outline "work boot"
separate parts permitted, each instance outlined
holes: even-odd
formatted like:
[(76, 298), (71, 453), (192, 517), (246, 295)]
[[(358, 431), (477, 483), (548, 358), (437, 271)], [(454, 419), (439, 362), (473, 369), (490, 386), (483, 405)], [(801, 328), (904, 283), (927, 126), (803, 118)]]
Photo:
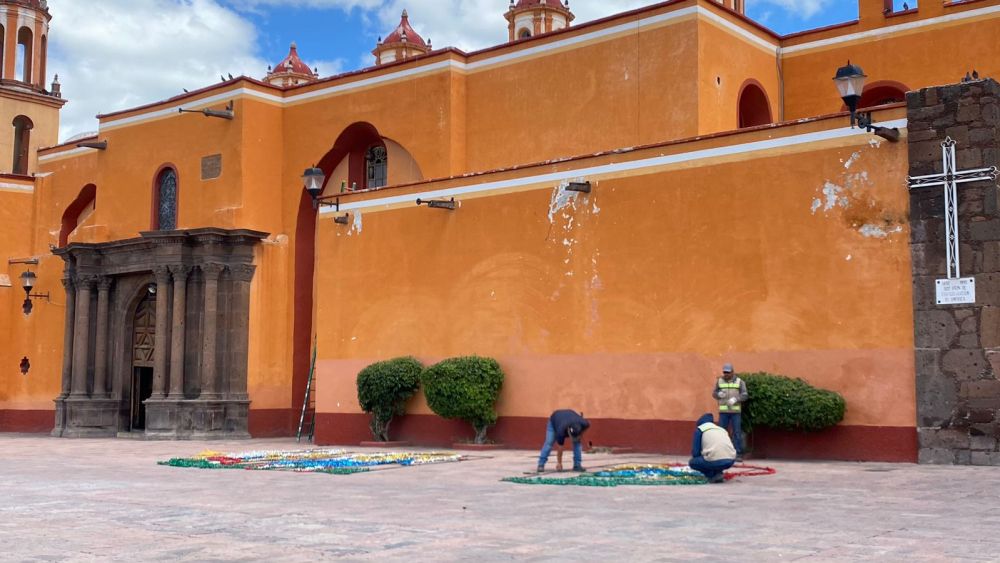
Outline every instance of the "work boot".
[(735, 459), (736, 464), (737, 463), (743, 463), (744, 461), (743, 455), (739, 453)]
[(719, 473), (708, 480), (709, 483), (716, 484), (724, 483), (725, 481), (725, 477), (723, 473)]
[(588, 470), (581, 466), (574, 466), (572, 469), (573, 472), (578, 472), (580, 473), (585, 472)]
[(541, 474), (545, 472), (544, 466), (538, 466), (536, 470), (536, 473)]

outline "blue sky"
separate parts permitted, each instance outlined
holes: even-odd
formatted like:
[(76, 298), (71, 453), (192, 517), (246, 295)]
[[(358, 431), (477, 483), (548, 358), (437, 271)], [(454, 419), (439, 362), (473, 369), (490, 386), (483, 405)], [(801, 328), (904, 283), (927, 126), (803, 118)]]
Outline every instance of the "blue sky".
[[(388, 34), (398, 23), (402, 9), (408, 9), (413, 27), (438, 48), (452, 46), (471, 51), (503, 43), (507, 37), (507, 24), (503, 16), (510, 0), (48, 0), (53, 17), (51, 32), (50, 73), (59, 73), (63, 91), (70, 103), (62, 110), (60, 135), (63, 140), (98, 128), (94, 116), (151, 103), (218, 82), (220, 75), (244, 75), (263, 79), (267, 67), (283, 60), (292, 41), (298, 42), (300, 56), (324, 77), (373, 65), (372, 51), (378, 36)], [(783, 34), (856, 19), (858, 0), (747, 0), (748, 16)], [(655, 3), (649, 0), (570, 0), (578, 24)]]

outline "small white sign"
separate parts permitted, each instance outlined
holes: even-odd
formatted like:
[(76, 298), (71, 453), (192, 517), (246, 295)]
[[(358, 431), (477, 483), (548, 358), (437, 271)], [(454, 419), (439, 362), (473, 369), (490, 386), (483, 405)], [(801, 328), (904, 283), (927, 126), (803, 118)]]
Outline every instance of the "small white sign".
[(942, 279), (936, 280), (936, 300), (938, 305), (972, 304), (976, 303), (975, 278), (959, 278), (955, 279)]
[(0, 274), (0, 287), (12, 287), (11, 282), (9, 275), (5, 274)]

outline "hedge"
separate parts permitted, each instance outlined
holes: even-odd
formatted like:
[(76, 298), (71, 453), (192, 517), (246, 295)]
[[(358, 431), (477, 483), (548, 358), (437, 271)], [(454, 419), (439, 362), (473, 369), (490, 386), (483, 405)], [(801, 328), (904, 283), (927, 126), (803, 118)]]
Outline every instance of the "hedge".
[(494, 359), (475, 356), (466, 356), (447, 359), (424, 370), (421, 380), (429, 407), (442, 418), (464, 420), (472, 425), (475, 431), (475, 444), (485, 444), (487, 429), (497, 422), (495, 407), (504, 379), (504, 374), (498, 362)]
[(377, 362), (366, 367), (359, 372), (357, 378), (357, 386), (359, 403), (364, 412), (371, 414), (370, 427), (375, 441), (389, 441), (389, 428), (394, 416), (405, 414), (405, 403), (415, 394), (420, 384), (420, 375), (423, 369), (422, 363), (411, 357), (400, 357), (385, 361)]
[(782, 430), (815, 432), (834, 426), (843, 420), (846, 409), (846, 402), (839, 393), (814, 387), (803, 380), (765, 373), (751, 373), (738, 376), (746, 383), (749, 400), (743, 407), (743, 418), (744, 428), (749, 431), (758, 426)]

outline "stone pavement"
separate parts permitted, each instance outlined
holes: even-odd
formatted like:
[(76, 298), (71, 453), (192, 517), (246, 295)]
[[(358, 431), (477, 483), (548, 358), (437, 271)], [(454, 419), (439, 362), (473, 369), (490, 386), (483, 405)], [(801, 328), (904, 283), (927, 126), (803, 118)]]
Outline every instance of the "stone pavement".
[[(853, 561), (865, 559), (908, 561), (1000, 560), (1000, 468), (772, 461), (778, 475), (741, 479), (724, 485), (602, 488), (516, 485), (498, 481), (534, 467), (534, 452), (505, 451), (462, 463), (395, 469), (347, 476), (269, 472), (180, 469), (155, 465), (157, 460), (191, 456), (207, 448), (219, 451), (296, 448), (295, 440), (258, 440), (246, 442), (147, 442), (124, 440), (68, 440), (0, 433), (0, 560), (21, 561), (274, 561), (361, 560), (628, 560)], [(587, 455), (585, 465), (678, 460), (657, 455)]]

